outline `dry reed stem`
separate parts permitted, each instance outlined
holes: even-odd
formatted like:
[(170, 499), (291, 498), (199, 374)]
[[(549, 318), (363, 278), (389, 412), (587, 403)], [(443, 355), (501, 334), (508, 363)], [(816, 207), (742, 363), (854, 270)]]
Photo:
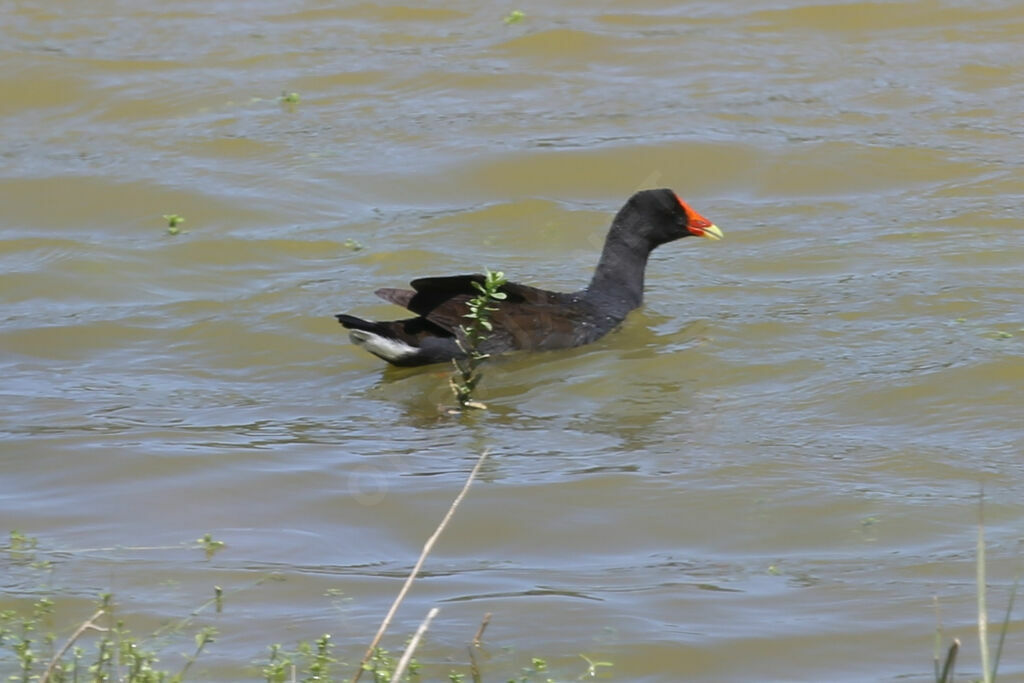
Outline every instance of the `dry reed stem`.
[(50, 661), (43, 675), (40, 680), (40, 683), (48, 683), (51, 675), (60, 660), (68, 650), (87, 629), (91, 628), (98, 631), (107, 631), (107, 628), (96, 626), (93, 622), (105, 613), (105, 609), (101, 608), (88, 619), (80, 625), (77, 629)]
[(391, 683), (399, 683), (412, 658), (414, 652), (418, 645), (420, 640), (429, 627), (430, 624), (439, 611), (439, 608), (433, 607), (429, 612), (415, 633), (398, 663), (391, 679)]
[(472, 640), (474, 646), (479, 646), (484, 632), (489, 623), (493, 613), (487, 612), (484, 616), (478, 630), (474, 636), (473, 641)]
[(482, 683), (482, 680), (478, 664), (477, 663), (475, 653), (475, 647), (472, 645), (467, 645), (467, 649), (470, 661), (470, 672), (473, 683)]
[(358, 682), (366, 665), (390, 624), (398, 608), (405, 597), (437, 540), (450, 521), (456, 509), (467, 493), (489, 452), (484, 450), (471, 471), (462, 489), (453, 501), (447, 512), (431, 537), (427, 540), (417, 561), (381, 624), (373, 640), (359, 664), (356, 673), (352, 679), (352, 683)]

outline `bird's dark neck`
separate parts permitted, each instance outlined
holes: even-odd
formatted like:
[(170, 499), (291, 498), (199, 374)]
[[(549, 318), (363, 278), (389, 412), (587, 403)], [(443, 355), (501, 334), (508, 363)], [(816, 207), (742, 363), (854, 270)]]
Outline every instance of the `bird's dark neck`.
[(600, 301), (606, 306), (613, 306), (611, 313), (622, 316), (641, 305), (643, 297), (644, 281), (644, 274), (648, 258), (653, 246), (617, 217), (609, 232), (595, 273), (586, 291), (587, 298)]

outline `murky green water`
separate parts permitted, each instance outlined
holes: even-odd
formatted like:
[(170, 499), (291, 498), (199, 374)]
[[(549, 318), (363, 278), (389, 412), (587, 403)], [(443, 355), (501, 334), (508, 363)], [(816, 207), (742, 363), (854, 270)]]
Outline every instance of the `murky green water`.
[[(494, 612), (486, 650), (493, 678), (541, 655), (567, 680), (586, 671), (578, 653), (614, 663), (613, 680), (930, 680), (935, 595), (947, 634), (964, 640), (961, 674), (978, 673), (972, 576), (978, 489), (984, 485), (993, 612), (1004, 608), (1024, 527), (1024, 270), (1021, 93), (1023, 9), (1017, 2), (682, 2), (522, 4), (524, 22), (502, 23), (511, 6), (294, 3), (7, 2), (0, 30), (0, 368), (0, 526), (37, 536), (56, 564), (47, 574), (7, 561), (0, 607), (25, 606), (43, 583), (70, 594), (58, 622), (84, 619), (97, 592), (112, 590), (137, 633), (183, 616), (224, 586), (225, 611), (199, 618), (221, 633), (194, 671), (195, 680), (252, 680), (265, 645), (333, 633), (340, 657), (355, 661), (482, 447), (493, 455), (398, 617), (387, 646), (398, 649), (432, 605), (441, 606), (420, 659), (461, 661), (484, 612)], [(495, 268), (530, 284), (575, 290), (589, 279), (610, 216), (637, 187), (671, 186), (727, 232), (725, 242), (683, 241), (658, 250), (648, 270), (648, 303), (616, 333), (583, 350), (507, 358), (490, 366), (481, 395), (493, 409), (470, 420), (451, 419), (444, 367), (395, 372), (350, 345), (330, 314), (395, 315), (371, 291), (422, 276)], [(208, 532), (228, 546), (208, 562), (199, 551), (127, 549), (184, 544)], [(1000, 676), (1024, 681), (1018, 615)], [(163, 213), (185, 216), (182, 234), (167, 235)], [(191, 643), (167, 643), (168, 666)], [(294, 106), (276, 100), (283, 90), (302, 96)]]

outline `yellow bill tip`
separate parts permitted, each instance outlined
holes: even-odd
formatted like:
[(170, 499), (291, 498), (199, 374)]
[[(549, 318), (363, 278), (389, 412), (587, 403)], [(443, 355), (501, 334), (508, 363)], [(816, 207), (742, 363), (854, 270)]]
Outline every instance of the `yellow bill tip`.
[(724, 236), (723, 232), (714, 223), (708, 226), (703, 228), (703, 237), (713, 240), (721, 240)]

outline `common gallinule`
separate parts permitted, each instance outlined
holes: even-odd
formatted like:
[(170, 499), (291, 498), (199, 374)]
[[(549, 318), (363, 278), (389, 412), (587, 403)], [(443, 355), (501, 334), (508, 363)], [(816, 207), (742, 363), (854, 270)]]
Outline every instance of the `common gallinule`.
[[(650, 252), (660, 245), (690, 235), (720, 240), (723, 232), (668, 189), (637, 191), (613, 218), (594, 277), (585, 289), (571, 293), (554, 292), (510, 282), (501, 287), (507, 298), (490, 304), (497, 309), (491, 313), (492, 332), (479, 347), (480, 352), (493, 354), (519, 350), (533, 351), (574, 347), (595, 341), (619, 325), (642, 301), (645, 269)], [(350, 341), (396, 366), (411, 366), (442, 362), (464, 355), (455, 339), (463, 334), (460, 326), (466, 323), (467, 301), (480, 293), (471, 283), (484, 283), (483, 274), (419, 278), (411, 282), (412, 290), (384, 288), (376, 291), (377, 296), (412, 311), (417, 317), (376, 323), (345, 314), (335, 315), (340, 323), (350, 330)]]

